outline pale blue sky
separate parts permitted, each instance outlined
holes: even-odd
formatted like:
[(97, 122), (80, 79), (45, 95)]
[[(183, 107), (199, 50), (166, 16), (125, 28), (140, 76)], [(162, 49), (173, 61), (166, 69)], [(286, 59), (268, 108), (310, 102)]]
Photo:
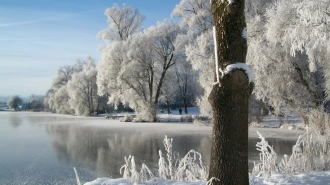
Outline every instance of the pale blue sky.
[(98, 50), (99, 46), (105, 42), (97, 39), (98, 32), (108, 27), (107, 19), (104, 13), (106, 8), (110, 8), (115, 3), (121, 6), (125, 3), (139, 10), (141, 14), (146, 16), (144, 28), (156, 25), (157, 21), (161, 21), (170, 17), (171, 13), (175, 6), (181, 0), (83, 0), (58, 0), (54, 1), (48, 0), (0, 0), (0, 95), (13, 95), (28, 96), (32, 94), (44, 95), (51, 85), (52, 80), (55, 76), (58, 68), (64, 65), (71, 65), (75, 63), (78, 58), (85, 60), (89, 56), (98, 60), (101, 54)]

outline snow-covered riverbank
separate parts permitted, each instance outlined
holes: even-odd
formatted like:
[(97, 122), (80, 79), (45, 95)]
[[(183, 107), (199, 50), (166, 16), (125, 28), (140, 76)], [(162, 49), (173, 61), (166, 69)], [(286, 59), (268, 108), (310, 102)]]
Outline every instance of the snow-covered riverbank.
[[(250, 175), (250, 185), (306, 185), (330, 185), (330, 172), (314, 172), (309, 174), (302, 174), (290, 176), (277, 174), (272, 176), (269, 178), (261, 178)], [(103, 178), (99, 178), (93, 181), (85, 183), (84, 185), (136, 185), (139, 183), (132, 183), (125, 179), (113, 179)], [(142, 183), (139, 184), (152, 185), (156, 184), (159, 185), (204, 185), (208, 182), (204, 181), (190, 182), (181, 182), (169, 180), (170, 181), (163, 181), (158, 179), (154, 181)]]
[[(118, 127), (127, 128), (142, 129), (147, 132), (163, 132), (166, 134), (167, 131), (179, 133), (183, 131), (188, 131), (192, 133), (205, 134), (211, 134), (212, 128), (209, 126), (203, 126), (191, 123), (192, 122), (180, 122), (176, 121), (151, 123), (147, 122), (122, 122), (118, 119), (106, 119), (102, 116), (92, 117), (86, 117), (67, 115), (56, 114), (41, 112), (37, 113), (33, 112), (1, 112), (1, 114), (10, 114), (14, 115), (17, 114), (25, 116), (42, 117), (47, 117), (50, 119), (54, 117), (66, 119), (60, 123), (58, 119), (54, 119), (54, 123), (61, 124), (78, 124), (84, 126), (88, 126), (110, 128), (120, 128)], [(257, 131), (258, 131), (266, 138), (282, 138), (288, 140), (296, 140), (299, 135), (303, 133), (303, 130), (293, 130), (287, 129), (273, 128), (265, 126), (261, 127), (251, 126), (249, 128), (249, 138), (258, 138)], [(165, 114), (160, 114), (159, 117), (165, 119), (170, 118), (173, 120), (179, 120), (181, 116), (178, 113), (169, 115)], [(195, 112), (190, 115), (194, 116), (199, 112), (195, 111)]]

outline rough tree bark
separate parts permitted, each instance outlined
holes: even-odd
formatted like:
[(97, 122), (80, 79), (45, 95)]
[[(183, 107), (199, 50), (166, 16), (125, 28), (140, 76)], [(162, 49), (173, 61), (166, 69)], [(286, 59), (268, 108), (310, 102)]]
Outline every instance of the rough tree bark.
[[(213, 177), (218, 179), (213, 181), (213, 184), (220, 185), (242, 185), (249, 184), (248, 173), (248, 101), (252, 91), (252, 83), (250, 83), (246, 74), (243, 69), (235, 69), (220, 78), (220, 84), (214, 85), (208, 99), (212, 107), (213, 121), (212, 141), (211, 152), (211, 159), (209, 173), (209, 180)], [(212, 0), (212, 12), (213, 24), (216, 29), (217, 50), (218, 60), (218, 67), (224, 70), (228, 65), (236, 63), (246, 63), (247, 43), (246, 39), (241, 36), (246, 26), (244, 12), (244, 0), (234, 0), (230, 2), (229, 0)], [(216, 72), (214, 72), (216, 81)]]

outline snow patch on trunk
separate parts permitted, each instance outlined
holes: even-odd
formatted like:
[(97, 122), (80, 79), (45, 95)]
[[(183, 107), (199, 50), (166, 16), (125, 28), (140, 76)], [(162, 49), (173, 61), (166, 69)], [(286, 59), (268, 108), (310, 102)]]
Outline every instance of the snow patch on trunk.
[(245, 39), (247, 40), (248, 38), (246, 26), (242, 31), (242, 35), (241, 36)]
[(230, 4), (234, 2), (234, 0), (228, 0), (229, 5)]
[[(244, 63), (236, 63), (234, 64), (228, 65), (225, 70), (224, 73), (225, 75), (229, 73), (235, 69), (240, 69), (244, 70), (247, 75), (249, 79), (249, 83), (253, 81), (254, 77), (254, 72), (253, 67)], [(222, 71), (220, 68), (219, 71)]]
[[(218, 58), (217, 45), (216, 32), (216, 28), (217, 27), (213, 26), (213, 31), (214, 45), (215, 59), (215, 63), (216, 69), (217, 69), (219, 68), (218, 63)], [(218, 79), (220, 79), (219, 75), (219, 71), (217, 70), (216, 70), (216, 75), (217, 81), (213, 84), (219, 84), (220, 80)]]

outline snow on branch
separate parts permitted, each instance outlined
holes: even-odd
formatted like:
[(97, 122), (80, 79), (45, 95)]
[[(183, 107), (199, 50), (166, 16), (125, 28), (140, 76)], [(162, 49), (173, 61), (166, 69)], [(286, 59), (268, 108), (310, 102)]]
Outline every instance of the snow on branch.
[[(215, 60), (215, 65), (217, 70), (218, 68), (219, 69), (218, 63), (218, 59), (217, 46), (216, 32), (216, 28), (217, 27), (213, 26), (213, 32), (214, 44)], [(219, 72), (220, 71), (216, 70), (216, 75), (217, 81), (214, 83), (217, 84), (220, 82), (219, 74)]]
[(246, 26), (242, 31), (242, 35), (241, 36), (245, 39), (247, 40), (248, 37), (247, 32)]
[(235, 0), (228, 0), (229, 4), (233, 3)]
[[(230, 4), (234, 2), (234, 0), (228, 0), (229, 5)], [(212, 0), (210, 0), (210, 4), (212, 4)], [(220, 2), (224, 3), (224, 0), (223, 0)]]
[[(244, 63), (236, 63), (234, 64), (228, 65), (225, 70), (224, 72), (224, 76), (225, 75), (229, 73), (235, 69), (240, 69), (244, 70), (247, 75), (249, 79), (249, 83), (253, 81), (254, 77), (254, 72), (253, 67), (248, 65)], [(220, 72), (223, 72), (221, 71), (223, 70), (219, 69)]]

